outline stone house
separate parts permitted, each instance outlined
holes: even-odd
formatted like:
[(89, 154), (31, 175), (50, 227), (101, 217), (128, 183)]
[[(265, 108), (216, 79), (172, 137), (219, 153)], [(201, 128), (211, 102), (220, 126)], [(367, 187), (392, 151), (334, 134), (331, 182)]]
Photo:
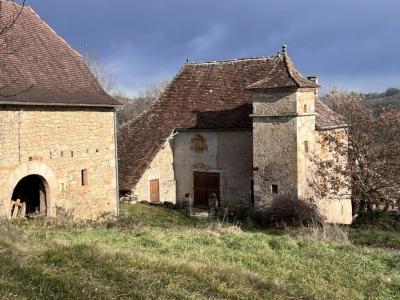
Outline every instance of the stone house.
[[(1, 36), (1, 45), (7, 44), (8, 49), (2, 48), (0, 60), (0, 194), (2, 207), (0, 215), (10, 217), (17, 207), (10, 204), (12, 200), (24, 203), (24, 213), (55, 216), (59, 213), (68, 214), (80, 219), (95, 219), (105, 214), (116, 214), (118, 205), (116, 153), (115, 107), (119, 104), (103, 90), (85, 65), (81, 56), (75, 51), (42, 20), (31, 8), (25, 7), (16, 23), (6, 34)], [(9, 2), (1, 1), (1, 19), (6, 20), (15, 14), (15, 10), (21, 8)]]
[(320, 211), (329, 222), (350, 223), (352, 216), (350, 195), (338, 198), (331, 190), (322, 199), (316, 199), (312, 184), (315, 167), (310, 155), (325, 159), (336, 156), (339, 163), (346, 163), (346, 156), (332, 152), (323, 145), (324, 135), (333, 134), (345, 140), (344, 129), (345, 125), (337, 115), (317, 99), (318, 86), (316, 77), (305, 78), (298, 72), (284, 47), (282, 53), (273, 56), (233, 60), (185, 64), (161, 97), (141, 116), (122, 127), (119, 132), (119, 151), (120, 189), (125, 192), (131, 192), (136, 199), (158, 202), (168, 201), (180, 205), (188, 192), (194, 199), (194, 205), (207, 206), (209, 193), (216, 193), (221, 206), (230, 207), (249, 205), (259, 207), (269, 203), (280, 193), (293, 193), (302, 199), (315, 201)]

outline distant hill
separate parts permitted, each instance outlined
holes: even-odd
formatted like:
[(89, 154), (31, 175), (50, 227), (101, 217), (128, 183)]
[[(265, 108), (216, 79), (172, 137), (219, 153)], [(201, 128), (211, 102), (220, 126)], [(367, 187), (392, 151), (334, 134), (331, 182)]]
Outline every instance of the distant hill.
[(363, 94), (364, 99), (367, 105), (370, 106), (374, 107), (379, 106), (387, 106), (396, 107), (400, 108), (400, 89), (396, 88), (388, 88), (385, 92), (381, 93), (375, 93)]

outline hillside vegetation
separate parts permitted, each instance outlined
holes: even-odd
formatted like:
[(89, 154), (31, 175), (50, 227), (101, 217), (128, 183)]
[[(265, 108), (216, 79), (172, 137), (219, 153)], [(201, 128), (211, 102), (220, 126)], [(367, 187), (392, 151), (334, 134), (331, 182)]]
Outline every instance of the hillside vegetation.
[(322, 242), (303, 235), (294, 237), (288, 232), (261, 231), (253, 229), (245, 230), (235, 226), (214, 221), (199, 221), (188, 218), (175, 211), (143, 204), (123, 207), (123, 215), (117, 219), (100, 224), (74, 224), (68, 221), (48, 220), (23, 221), (15, 223), (3, 223), (0, 235), (0, 299), (233, 299), (362, 299), (367, 298), (394, 299), (399, 297), (400, 285), (400, 255), (377, 249), (371, 249), (342, 242)]
[(388, 88), (385, 92), (381, 93), (372, 93), (364, 94), (363, 96), (367, 105), (373, 107), (380, 106), (384, 106), (399, 107), (400, 109), (400, 89), (394, 88)]

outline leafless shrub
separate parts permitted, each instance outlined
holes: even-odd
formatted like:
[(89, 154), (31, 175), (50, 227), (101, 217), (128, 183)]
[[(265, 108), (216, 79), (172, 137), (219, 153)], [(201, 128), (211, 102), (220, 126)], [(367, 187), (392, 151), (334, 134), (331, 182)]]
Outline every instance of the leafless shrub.
[(324, 220), (314, 203), (300, 199), (296, 195), (283, 193), (276, 196), (272, 201), (272, 202), (264, 207), (259, 208), (256, 213), (256, 219), (263, 225), (275, 226), (283, 229), (288, 225), (318, 224), (322, 224)]
[[(344, 148), (348, 153), (348, 163), (344, 172), (349, 179), (346, 183), (352, 192), (353, 212), (379, 210), (399, 209), (400, 189), (400, 112), (396, 109), (387, 107), (374, 110), (366, 106), (361, 95), (354, 93), (348, 93), (335, 90), (321, 99), (344, 118), (345, 123), (349, 126), (345, 129), (348, 136), (348, 141)], [(327, 169), (325, 165), (320, 165), (319, 170)], [(326, 160), (325, 164), (332, 164), (335, 162)]]

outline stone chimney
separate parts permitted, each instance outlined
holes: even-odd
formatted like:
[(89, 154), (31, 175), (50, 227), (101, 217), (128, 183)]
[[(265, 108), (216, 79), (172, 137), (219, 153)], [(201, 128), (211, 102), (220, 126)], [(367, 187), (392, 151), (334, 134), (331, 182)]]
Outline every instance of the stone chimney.
[[(319, 84), (319, 80), (318, 76), (314, 75), (309, 75), (311, 76), (307, 76), (307, 78), (308, 80), (313, 82), (317, 84)], [(319, 91), (317, 88), (315, 92), (316, 97), (318, 97), (319, 93)]]
[(307, 79), (317, 84), (319, 84), (319, 80), (318, 76), (312, 75), (310, 76), (308, 76)]

